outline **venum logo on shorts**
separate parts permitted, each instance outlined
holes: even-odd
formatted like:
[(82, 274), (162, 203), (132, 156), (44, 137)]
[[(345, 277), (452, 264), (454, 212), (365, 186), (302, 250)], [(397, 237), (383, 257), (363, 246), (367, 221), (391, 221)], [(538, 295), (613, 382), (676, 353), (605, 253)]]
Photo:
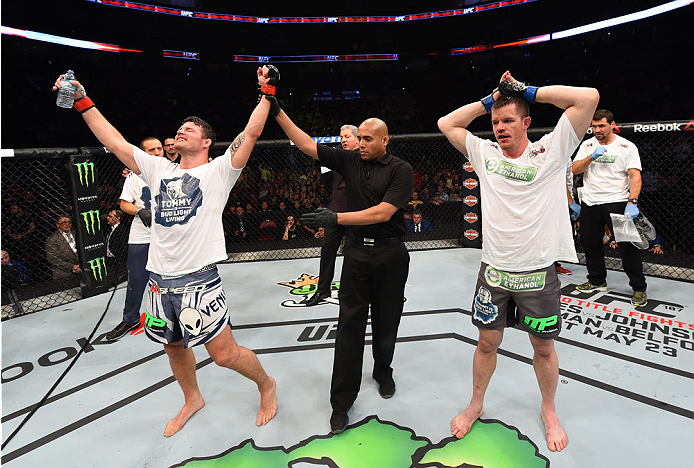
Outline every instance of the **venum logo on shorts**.
[(558, 315), (554, 315), (549, 317), (543, 318), (534, 318), (529, 316), (525, 316), (523, 322), (527, 327), (537, 332), (542, 333), (550, 333), (555, 332), (557, 328), (556, 326), (558, 322)]
[(186, 173), (182, 178), (164, 179), (161, 182), (159, 194), (156, 196), (157, 208), (155, 216), (156, 222), (161, 225), (169, 227), (177, 224), (181, 225), (185, 224), (196, 215), (197, 210), (201, 205), (203, 201), (203, 194), (199, 186), (200, 181)]
[(521, 166), (502, 161), (497, 158), (489, 158), (485, 163), (485, 169), (488, 174), (496, 174), (507, 179), (525, 182), (533, 181), (537, 173), (537, 168), (528, 166)]
[(179, 318), (180, 323), (185, 329), (189, 333), (195, 336), (199, 334), (202, 328), (202, 324), (203, 322), (202, 317), (199, 311), (193, 308), (189, 307), (184, 307), (181, 311)]
[(478, 182), (477, 180), (472, 178), (467, 178), (463, 183), (463, 184), (466, 188), (471, 190), (477, 187), (478, 186)]
[(474, 311), (473, 318), (480, 321), (485, 324), (492, 322), (498, 315), (498, 307), (492, 303), (492, 295), (490, 291), (484, 287), (480, 287), (474, 301)]
[(464, 198), (463, 201), (467, 206), (471, 207), (477, 204), (478, 202), (478, 198), (474, 196), (470, 195)]
[(469, 229), (464, 232), (464, 235), (467, 239), (472, 241), (473, 240), (479, 237), (479, 235), (478, 231), (471, 229)]
[(474, 213), (470, 212), (469, 212), (464, 215), (464, 220), (469, 223), (475, 223), (478, 219), (478, 215)]

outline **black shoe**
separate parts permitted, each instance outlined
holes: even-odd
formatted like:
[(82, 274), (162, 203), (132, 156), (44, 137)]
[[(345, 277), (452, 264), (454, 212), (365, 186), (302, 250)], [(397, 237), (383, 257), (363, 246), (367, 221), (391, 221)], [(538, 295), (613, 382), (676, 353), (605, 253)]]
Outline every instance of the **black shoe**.
[(348, 418), (347, 411), (341, 410), (334, 410), (330, 418), (331, 434), (338, 434), (344, 431), (348, 424)]
[(317, 305), (325, 299), (331, 297), (330, 293), (326, 293), (319, 291), (318, 291), (311, 297), (310, 297), (306, 303), (306, 306), (310, 307), (313, 306)]
[(392, 379), (391, 381), (384, 383), (379, 384), (379, 393), (383, 399), (389, 399), (393, 397), (396, 391), (396, 387), (395, 383)]
[(138, 328), (140, 324), (139, 322), (134, 323), (129, 325), (122, 322), (118, 325), (111, 331), (106, 334), (104, 339), (107, 341), (114, 341), (118, 340), (124, 336), (129, 332)]

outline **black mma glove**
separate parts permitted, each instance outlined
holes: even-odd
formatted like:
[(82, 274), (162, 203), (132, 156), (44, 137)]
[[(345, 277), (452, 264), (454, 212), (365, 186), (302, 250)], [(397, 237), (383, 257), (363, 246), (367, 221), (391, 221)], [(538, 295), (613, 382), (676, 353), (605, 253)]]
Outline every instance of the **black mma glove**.
[(148, 210), (143, 208), (139, 208), (136, 212), (137, 215), (145, 226), (149, 228), (150, 226), (151, 228), (151, 212)]
[(279, 113), (281, 109), (278, 102), (274, 96), (276, 89), (275, 85), (277, 84), (280, 79), (280, 72), (274, 65), (265, 65), (268, 69), (268, 75), (269, 79), (267, 83), (260, 85), (259, 91), (258, 104), (263, 97), (263, 96), (270, 101), (271, 105), (269, 115), (274, 118)]
[[(270, 108), (269, 115), (274, 118), (275, 117), (280, 113), (281, 108), (275, 96), (271, 95), (264, 95), (265, 99), (266, 99), (270, 102), (271, 106)], [(261, 94), (261, 99), (263, 95)]]
[(535, 103), (535, 98), (538, 88), (533, 86), (528, 86), (521, 82), (517, 81), (512, 82), (504, 80), (499, 83), (498, 90), (502, 95), (511, 96), (519, 96), (531, 103)]
[(300, 222), (312, 228), (337, 226), (338, 222), (338, 214), (326, 208), (318, 208), (315, 212), (303, 214), (300, 219)]

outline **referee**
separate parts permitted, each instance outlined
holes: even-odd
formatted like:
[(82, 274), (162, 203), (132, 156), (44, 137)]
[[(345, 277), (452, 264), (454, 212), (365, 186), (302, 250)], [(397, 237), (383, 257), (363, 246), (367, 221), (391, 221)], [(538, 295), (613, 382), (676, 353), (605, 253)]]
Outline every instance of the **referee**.
[(347, 185), (347, 212), (337, 213), (325, 208), (303, 215), (301, 221), (324, 227), (348, 225), (339, 295), (340, 305), (330, 397), (333, 412), (330, 421), (332, 434), (342, 433), (348, 423), (347, 413), (355, 400), (360, 389), (367, 317), (371, 305), (372, 347), (374, 362), (373, 377), (379, 385), (379, 393), (384, 398), (391, 398), (395, 392), (392, 363), (398, 328), (403, 307), (404, 290), (409, 268), (409, 254), (403, 242), (406, 231), (403, 215), (414, 185), (413, 169), (408, 163), (390, 154), (387, 150), (389, 138), (386, 124), (378, 118), (367, 119), (358, 128), (358, 150), (350, 151), (318, 144), (292, 122), (281, 109), (275, 118), (287, 135), (302, 151), (343, 176)]

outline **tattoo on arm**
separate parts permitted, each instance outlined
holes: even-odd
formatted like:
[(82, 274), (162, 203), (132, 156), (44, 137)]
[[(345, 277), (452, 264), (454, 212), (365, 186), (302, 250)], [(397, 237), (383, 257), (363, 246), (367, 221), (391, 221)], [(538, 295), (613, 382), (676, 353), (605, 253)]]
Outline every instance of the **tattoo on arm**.
[(231, 160), (232, 158), (232, 161), (234, 157), (239, 148), (242, 146), (246, 138), (245, 133), (241, 132), (232, 143), (230, 147)]

